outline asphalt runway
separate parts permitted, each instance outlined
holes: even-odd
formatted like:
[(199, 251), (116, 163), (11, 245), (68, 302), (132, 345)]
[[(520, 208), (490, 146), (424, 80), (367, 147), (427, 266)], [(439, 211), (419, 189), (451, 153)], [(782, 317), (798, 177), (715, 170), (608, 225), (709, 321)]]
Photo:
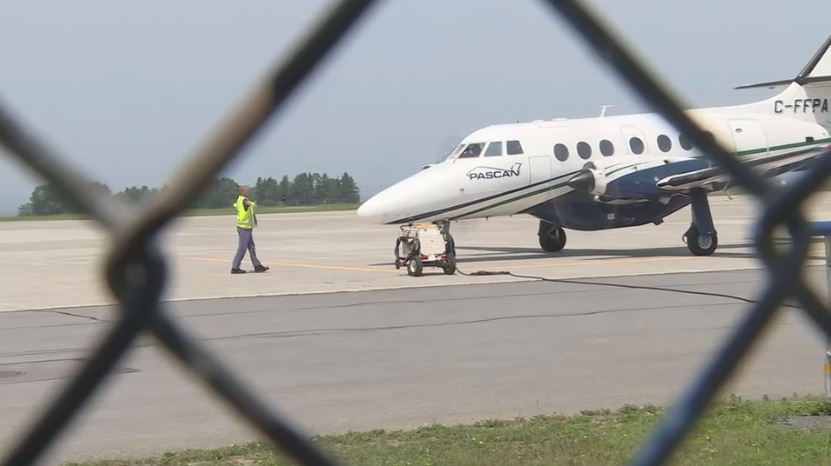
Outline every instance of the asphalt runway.
[[(438, 422), (458, 422), (620, 406), (627, 403), (670, 403), (695, 376), (748, 307), (744, 300), (756, 297), (764, 286), (759, 270), (581, 280), (576, 283), (526, 282), (332, 294), (178, 302), (170, 306), (190, 329), (205, 340), (273, 405), (311, 433), (326, 433), (377, 428), (408, 428)], [(175, 366), (151, 341), (145, 341), (130, 357), (56, 453), (63, 460), (142, 456), (186, 448), (213, 447), (250, 440), (252, 432)], [(114, 312), (106, 308), (78, 308), (67, 311), (25, 311), (0, 314), (0, 432), (5, 444), (27, 424), (85, 354), (90, 341), (107, 329)], [(730, 390), (745, 396), (821, 393), (823, 389), (823, 340), (799, 314), (786, 311)], [(824, 281), (823, 268), (812, 268), (811, 277), (818, 285)]]
[[(406, 428), (437, 422), (460, 422), (619, 406), (626, 403), (670, 403), (702, 367), (765, 284), (748, 239), (756, 209), (740, 198), (730, 201), (715, 196), (712, 202), (722, 247), (714, 257), (692, 258), (679, 238), (689, 222), (687, 211), (674, 215), (664, 225), (594, 233), (569, 232), (569, 243), (561, 254), (543, 255), (536, 244), (536, 222), (526, 217), (454, 224), (462, 270), (508, 270), (570, 282), (535, 282), (506, 277), (429, 276), (414, 278), (391, 267), (395, 228), (363, 225), (350, 213), (263, 216), (256, 237), (261, 258), (274, 268), (268, 274), (230, 276), (228, 263), (234, 247), (233, 217), (183, 218), (162, 241), (170, 256), (174, 280), (167, 292), (171, 309), (197, 336), (204, 339), (278, 410), (312, 433), (327, 433), (378, 428)], [(116, 311), (106, 306), (89, 307), (110, 301), (97, 276), (105, 242), (86, 222), (0, 223), (0, 256), (7, 265), (0, 278), (4, 284), (0, 321), (0, 438), (6, 446), (28, 425), (85, 356), (92, 342), (107, 330)], [(51, 459), (61, 461), (140, 456), (187, 448), (214, 447), (251, 439), (253, 433), (146, 339), (129, 357)], [(823, 338), (797, 312), (785, 312), (731, 389), (744, 396), (822, 393)], [(810, 276), (821, 292), (826, 290), (821, 245), (815, 245)], [(814, 219), (831, 218), (829, 196), (824, 196), (809, 209)]]

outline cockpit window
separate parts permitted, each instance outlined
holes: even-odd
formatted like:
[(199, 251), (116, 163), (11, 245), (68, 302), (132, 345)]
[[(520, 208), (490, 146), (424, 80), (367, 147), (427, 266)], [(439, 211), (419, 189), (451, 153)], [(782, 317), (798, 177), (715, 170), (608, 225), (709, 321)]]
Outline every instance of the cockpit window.
[(437, 163), (439, 163), (443, 162), (448, 159), (459, 154), (464, 146), (464, 144), (460, 144), (455, 147), (453, 151), (446, 154), (442, 157), (439, 159)]
[(515, 140), (510, 140), (506, 142), (506, 149), (507, 155), (519, 155), (523, 154), (523, 150), (521, 145), (519, 141)]
[(485, 145), (485, 143), (471, 143), (461, 152), (458, 158), (472, 158), (480, 156)]
[(485, 152), (485, 157), (498, 156), (502, 155), (502, 141), (496, 141), (494, 142), (490, 142)]

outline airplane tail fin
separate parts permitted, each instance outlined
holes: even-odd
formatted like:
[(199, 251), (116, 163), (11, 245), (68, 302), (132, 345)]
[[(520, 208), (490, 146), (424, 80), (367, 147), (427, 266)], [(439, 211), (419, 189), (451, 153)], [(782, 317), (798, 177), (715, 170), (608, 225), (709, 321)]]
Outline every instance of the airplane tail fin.
[(773, 88), (797, 84), (802, 86), (821, 83), (831, 83), (831, 42), (831, 36), (829, 36), (802, 70), (795, 78), (783, 80), (758, 83), (748, 84), (736, 87), (736, 89)]
[(746, 111), (754, 113), (768, 114), (815, 123), (831, 128), (831, 36), (829, 36), (809, 61), (795, 78), (791, 79), (750, 84), (739, 86), (735, 89), (747, 89), (787, 87), (779, 93), (762, 101), (733, 107), (734, 110)]

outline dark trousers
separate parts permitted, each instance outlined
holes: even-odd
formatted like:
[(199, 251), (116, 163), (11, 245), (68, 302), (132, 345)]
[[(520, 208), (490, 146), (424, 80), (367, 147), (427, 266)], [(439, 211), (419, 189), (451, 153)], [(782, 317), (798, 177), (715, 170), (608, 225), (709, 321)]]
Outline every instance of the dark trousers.
[(232, 264), (232, 268), (237, 269), (241, 267), (241, 263), (245, 255), (246, 251), (249, 253), (249, 257), (254, 267), (260, 266), (261, 264), (256, 254), (255, 244), (253, 238), (253, 229), (249, 229), (237, 227), (238, 237), (238, 248)]

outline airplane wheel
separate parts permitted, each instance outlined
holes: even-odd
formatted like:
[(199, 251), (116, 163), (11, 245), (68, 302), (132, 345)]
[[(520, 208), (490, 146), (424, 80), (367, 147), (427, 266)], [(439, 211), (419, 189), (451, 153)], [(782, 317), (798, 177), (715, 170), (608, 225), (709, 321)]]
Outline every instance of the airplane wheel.
[(701, 235), (697, 227), (690, 227), (686, 234), (687, 244), (688, 248), (693, 255), (698, 256), (710, 256), (716, 251), (718, 244), (717, 234), (707, 235)]
[(566, 233), (561, 227), (556, 227), (548, 230), (543, 234), (539, 234), (539, 243), (542, 249), (547, 252), (558, 252), (562, 250), (566, 243)]
[(423, 271), (423, 264), (420, 256), (416, 255), (410, 259), (407, 269), (408, 275), (413, 276), (421, 276)]

